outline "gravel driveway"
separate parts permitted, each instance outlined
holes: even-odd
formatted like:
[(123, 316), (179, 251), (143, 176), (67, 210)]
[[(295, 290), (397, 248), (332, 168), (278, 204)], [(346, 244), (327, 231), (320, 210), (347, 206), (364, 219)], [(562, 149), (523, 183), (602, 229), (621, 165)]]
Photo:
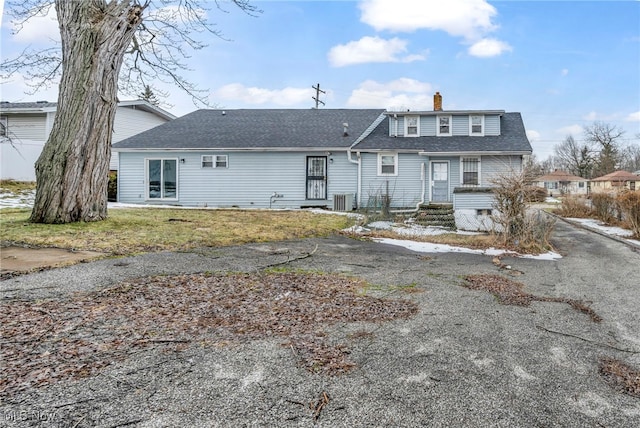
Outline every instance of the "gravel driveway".
[[(345, 345), (357, 367), (343, 376), (312, 374), (299, 365), (294, 350), (277, 338), (211, 346), (194, 343), (178, 352), (162, 345), (148, 347), (86, 379), (64, 382), (3, 397), (0, 406), (0, 427), (122, 427), (296, 426), (357, 427), (371, 426), (578, 427), (640, 427), (640, 399), (617, 391), (600, 376), (597, 362), (606, 356), (640, 368), (640, 255), (623, 244), (558, 221), (553, 238), (554, 245), (564, 257), (554, 262), (505, 257), (510, 271), (494, 265), (491, 257), (471, 254), (420, 254), (398, 247), (338, 237), (201, 250), (188, 253), (164, 253), (98, 261), (13, 278), (0, 283), (0, 290), (4, 303), (16, 299), (44, 299), (112, 286), (123, 280), (148, 275), (205, 272), (255, 272), (264, 267), (290, 260), (289, 268), (343, 273), (366, 279), (371, 285), (369, 293), (412, 300), (419, 305), (419, 312), (411, 318), (380, 323), (342, 323), (327, 329), (333, 339)], [(464, 276), (471, 274), (496, 274), (524, 283), (527, 294), (583, 300), (604, 320), (598, 323), (564, 303), (534, 302), (529, 307), (501, 305), (493, 295), (464, 287)], [(412, 294), (402, 289), (412, 284)]]

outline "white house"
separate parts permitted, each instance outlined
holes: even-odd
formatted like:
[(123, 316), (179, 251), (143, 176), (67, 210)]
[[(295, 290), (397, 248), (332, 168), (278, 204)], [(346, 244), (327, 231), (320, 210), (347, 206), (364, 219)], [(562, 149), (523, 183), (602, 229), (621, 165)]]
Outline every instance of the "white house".
[[(0, 103), (0, 178), (22, 181), (35, 181), (35, 169), (34, 165), (40, 155), (51, 130), (56, 113), (57, 103), (43, 101), (14, 103), (4, 101)], [(114, 143), (155, 127), (176, 118), (174, 115), (143, 100), (121, 101), (116, 111), (112, 141)], [(118, 170), (118, 154), (113, 152), (110, 164), (110, 170)]]

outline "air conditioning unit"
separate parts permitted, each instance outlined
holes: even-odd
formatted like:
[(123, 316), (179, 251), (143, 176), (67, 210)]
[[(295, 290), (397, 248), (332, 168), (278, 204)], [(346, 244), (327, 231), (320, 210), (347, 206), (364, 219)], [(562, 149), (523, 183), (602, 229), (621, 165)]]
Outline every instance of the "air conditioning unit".
[(333, 211), (352, 211), (353, 207), (354, 194), (333, 194)]

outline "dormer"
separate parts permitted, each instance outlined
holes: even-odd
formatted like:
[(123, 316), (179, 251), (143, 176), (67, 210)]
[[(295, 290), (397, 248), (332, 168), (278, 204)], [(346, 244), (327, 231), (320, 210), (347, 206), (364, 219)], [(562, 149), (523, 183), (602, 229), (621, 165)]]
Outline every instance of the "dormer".
[(416, 111), (406, 110), (386, 112), (389, 122), (389, 136), (396, 137), (452, 137), (465, 136), (474, 137), (497, 136), (501, 133), (500, 117), (504, 115), (505, 110), (442, 110), (442, 96), (436, 92), (432, 111)]

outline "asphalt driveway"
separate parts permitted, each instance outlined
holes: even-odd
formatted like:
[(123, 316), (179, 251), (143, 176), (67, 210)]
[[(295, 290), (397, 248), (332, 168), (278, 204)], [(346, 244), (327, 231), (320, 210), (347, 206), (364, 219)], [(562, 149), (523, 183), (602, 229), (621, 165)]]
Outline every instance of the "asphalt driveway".
[[(56, 298), (70, 293), (108, 287), (126, 279), (148, 275), (205, 272), (255, 272), (266, 266), (289, 261), (287, 268), (345, 273), (367, 280), (372, 286), (369, 293), (412, 300), (420, 306), (418, 314), (408, 319), (381, 323), (341, 323), (327, 329), (335, 341), (345, 344), (358, 367), (345, 375), (331, 376), (310, 373), (298, 365), (295, 352), (276, 338), (245, 343), (208, 346), (193, 344), (176, 353), (160, 346), (147, 348), (111, 365), (95, 376), (1, 397), (0, 426), (120, 427), (296, 426), (359, 427), (371, 426), (578, 427), (640, 427), (640, 400), (614, 389), (598, 374), (598, 360), (609, 356), (640, 369), (640, 254), (625, 245), (559, 221), (552, 241), (564, 258), (552, 262), (508, 257), (501, 261), (512, 269), (499, 269), (489, 256), (466, 254), (420, 254), (398, 247), (340, 237), (200, 250), (195, 252), (148, 254), (135, 257), (102, 260), (13, 278), (0, 283), (2, 300)], [(492, 294), (463, 287), (466, 274), (497, 274), (524, 283), (526, 292), (539, 296), (584, 300), (603, 320), (598, 323), (564, 303), (534, 302), (529, 307), (501, 305)], [(414, 285), (412, 294), (402, 291), (403, 285)]]

